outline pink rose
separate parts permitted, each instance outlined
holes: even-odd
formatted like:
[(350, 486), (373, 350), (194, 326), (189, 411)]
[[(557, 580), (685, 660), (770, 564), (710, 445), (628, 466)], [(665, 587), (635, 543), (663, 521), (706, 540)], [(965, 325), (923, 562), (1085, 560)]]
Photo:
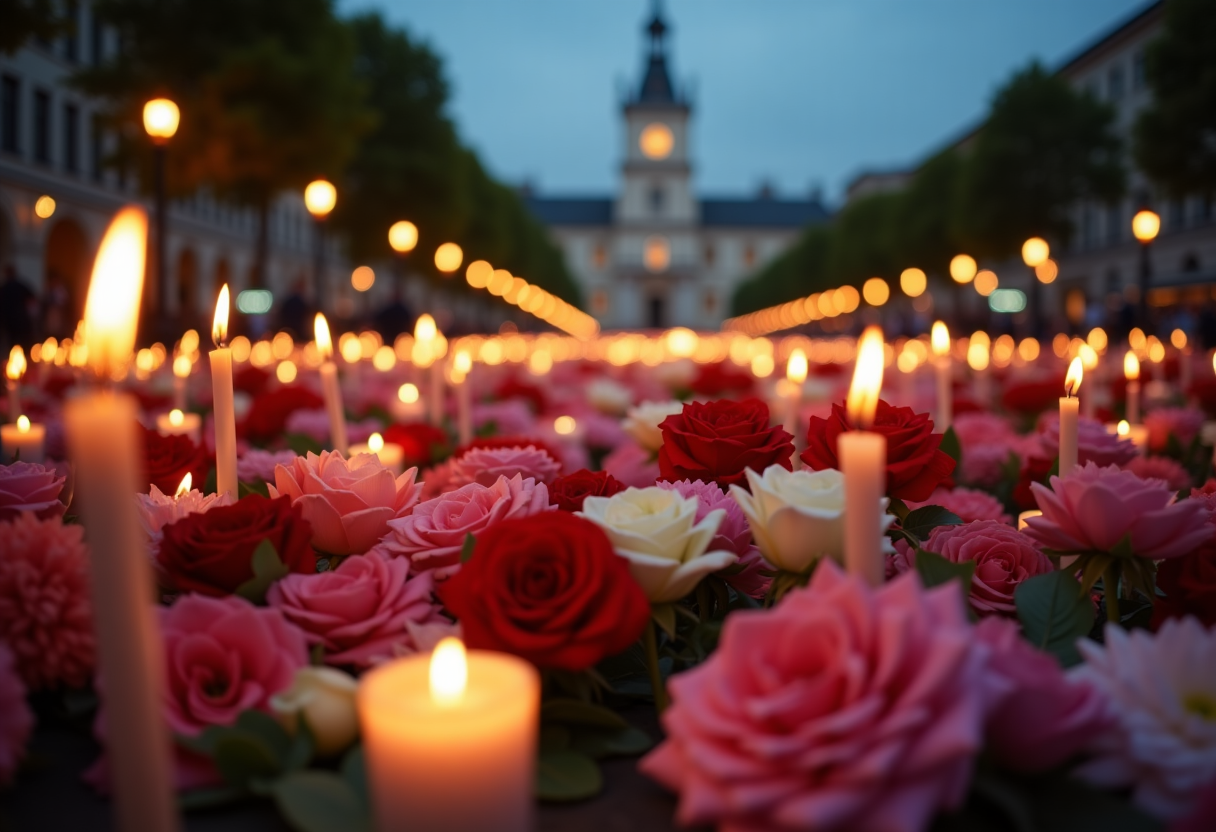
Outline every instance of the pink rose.
[(659, 488), (676, 491), (685, 497), (694, 497), (698, 500), (695, 522), (699, 523), (712, 511), (721, 509), (725, 512), (716, 534), (707, 547), (708, 551), (724, 550), (734, 553), (739, 558), (731, 574), (722, 574), (723, 581), (752, 598), (761, 599), (767, 592), (771, 579), (760, 573), (773, 568), (765, 561), (758, 547), (753, 544), (753, 536), (745, 515), (736, 500), (712, 482), (684, 480), (674, 483), (664, 481), (656, 483)]
[(26, 689), (16, 671), (13, 654), (5, 644), (0, 643), (0, 786), (9, 785), (25, 752), (26, 745), (32, 733), (34, 719), (26, 699)]
[(290, 575), (274, 584), (266, 596), (268, 604), (281, 610), (288, 620), (302, 629), (310, 644), (322, 644), (325, 661), (333, 665), (351, 665), (363, 669), (392, 657), (418, 651), (413, 635), (419, 626), (449, 623), (440, 613), (440, 606), (432, 600), (433, 576), (429, 571), (409, 578), (410, 560), (403, 558), (392, 558), (374, 548), (366, 554), (346, 559), (333, 571), (310, 575)]
[[(1100, 466), (1117, 465), (1125, 464), (1137, 455), (1138, 451), (1131, 440), (1109, 433), (1100, 421), (1079, 416), (1077, 446), (1079, 463), (1083, 464), (1093, 462)], [(1052, 458), (1058, 457), (1059, 451), (1059, 419), (1058, 412), (1047, 412), (1040, 420), (1039, 436), (1045, 453)]]
[(1185, 449), (1199, 432), (1205, 420), (1204, 411), (1191, 407), (1166, 407), (1152, 410), (1144, 418), (1143, 423), (1147, 429), (1149, 448), (1155, 451), (1165, 450), (1171, 433), (1175, 436), (1181, 445)]
[(487, 428), (493, 428), (498, 435), (525, 435), (531, 432), (536, 420), (527, 403), (520, 399), (508, 399), (488, 403), (474, 404), (471, 408), (471, 419), (476, 430), (480, 432)]
[(459, 555), (468, 535), (476, 535), (504, 519), (511, 517), (523, 517), (555, 509), (549, 502), (547, 486), (517, 475), (509, 479), (502, 477), (488, 487), (473, 483), (418, 504), (412, 513), (389, 522), (390, 531), (381, 542), (381, 549), (390, 555), (409, 557), (414, 572), (436, 569), (435, 580), (446, 579), (459, 568)]
[(230, 494), (204, 494), (195, 488), (181, 496), (166, 495), (153, 483), (148, 494), (135, 494), (135, 500), (140, 522), (148, 538), (154, 541), (160, 541), (164, 527), (176, 522), (190, 514), (207, 512), (210, 508), (231, 505), (236, 499)]
[(952, 490), (939, 488), (924, 502), (907, 502), (908, 509), (913, 509), (929, 505), (937, 505), (957, 515), (966, 523), (978, 520), (994, 520), (1012, 526), (1012, 518), (1004, 511), (1004, 507), (997, 499), (987, 492), (967, 488), (959, 487)]
[(1146, 480), (1115, 466), (1100, 467), (1088, 462), (1064, 477), (1051, 476), (1049, 488), (1037, 482), (1030, 486), (1043, 516), (1028, 518), (1027, 534), (1044, 548), (1062, 552), (1111, 551), (1125, 535), (1129, 536), (1133, 552), (1140, 557), (1155, 559), (1179, 557), (1195, 551), (1209, 539), (1208, 508), (1204, 502), (1196, 500), (1177, 501), (1175, 491), (1161, 480)]
[(1111, 729), (1114, 723), (1106, 698), (1084, 680), (1066, 676), (1055, 659), (1030, 645), (1021, 635), (1017, 625), (1007, 619), (987, 618), (975, 630), (976, 638), (992, 651), (984, 684), (988, 692), (989, 714), (985, 728), (986, 749), (1004, 768), (1027, 773), (1043, 772), (1058, 767), (1093, 746), (1096, 737)]
[(959, 414), (955, 417), (952, 426), (959, 440), (962, 454), (961, 470), (957, 472), (963, 481), (974, 485), (991, 486), (999, 482), (1005, 465), (1018, 437), (1007, 420), (997, 415), (982, 411), (974, 411)]
[(1161, 480), (1167, 483), (1171, 489), (1177, 491), (1190, 488), (1192, 484), (1191, 476), (1181, 464), (1175, 460), (1168, 457), (1155, 456), (1137, 456), (1122, 466), (1126, 470), (1130, 471), (1143, 479)]
[(561, 473), (561, 463), (547, 451), (532, 445), (520, 445), (511, 447), (471, 447), (449, 462), (447, 488), (458, 488), (473, 482), (487, 487), (492, 485), (501, 477), (509, 478), (519, 476), (532, 479), (539, 483), (548, 484)]
[(660, 476), (659, 467), (656, 456), (633, 442), (624, 442), (602, 460), (602, 468), (627, 486), (643, 488), (653, 486)]
[(32, 512), (44, 519), (63, 516), (67, 508), (59, 499), (66, 477), (57, 475), (55, 471), (40, 464), (19, 461), (8, 465), (0, 465), (0, 520), (9, 520), (23, 512)]
[(259, 480), (269, 483), (274, 481), (276, 466), (281, 465), (290, 466), (294, 461), (296, 455), (292, 450), (268, 451), (255, 448), (250, 448), (239, 454), (237, 462), (238, 481), (250, 483)]
[(640, 770), (681, 794), (676, 818), (683, 825), (708, 824), (731, 830), (796, 829), (913, 832), (926, 828), (936, 811), (961, 805), (982, 740), (984, 647), (977, 645), (954, 587), (923, 588), (914, 574), (873, 589), (826, 559), (816, 570), (807, 589), (791, 591), (774, 610), (734, 612), (725, 622), (719, 647), (706, 662), (669, 680), (673, 703), (662, 718), (669, 738), (640, 762)]
[(321, 551), (333, 555), (362, 554), (371, 548), (388, 530), (389, 521), (406, 515), (419, 499), (421, 485), (415, 484), (417, 469), (413, 468), (396, 477), (373, 454), (357, 454), (347, 461), (339, 452), (323, 452), (319, 456), (310, 452), (306, 457), (296, 457), (290, 465), (278, 465), (275, 470), (275, 484), (267, 486), (272, 498), (285, 494), (300, 505), (313, 530), (312, 546)]

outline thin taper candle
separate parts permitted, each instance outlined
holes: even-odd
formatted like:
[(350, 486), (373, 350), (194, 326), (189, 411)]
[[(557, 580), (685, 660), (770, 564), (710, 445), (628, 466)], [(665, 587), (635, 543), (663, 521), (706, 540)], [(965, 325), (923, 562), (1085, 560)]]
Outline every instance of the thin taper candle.
[(948, 330), (944, 322), (936, 320), (931, 331), (931, 339), (936, 377), (936, 393), (937, 407), (935, 423), (938, 430), (943, 432), (952, 425), (952, 363), (950, 353), (950, 338)]
[(884, 506), (882, 500), (886, 486), (886, 437), (868, 430), (873, 422), (882, 385), (884, 354), (882, 332), (877, 326), (870, 326), (863, 334), (859, 343), (856, 365), (846, 404), (852, 428), (837, 438), (837, 452), (845, 482), (846, 510), (845, 543), (845, 564), (850, 573), (860, 576), (873, 586), (883, 581), (885, 563), (882, 544)]
[(1059, 399), (1059, 475), (1064, 476), (1071, 472), (1078, 464), (1078, 429), (1079, 401), (1076, 395), (1079, 391), (1083, 376), (1082, 360), (1078, 357), (1072, 360), (1066, 377), (1065, 386), (1066, 396)]
[(209, 355), (212, 378), (213, 396), (213, 418), (216, 454), (216, 490), (218, 494), (228, 494), (234, 498), (239, 496), (235, 423), (234, 397), (231, 350), (226, 345), (229, 314), (229, 288), (225, 283), (218, 297), (212, 332), (213, 342), (216, 348)]
[(344, 456), (348, 456), (349, 448), (342, 396), (336, 366), (332, 359), (333, 352), (332, 341), (327, 321), (322, 313), (317, 313), (314, 322), (315, 341), (319, 352), (324, 360), (320, 368), (323, 396), (329, 420), (333, 447)]

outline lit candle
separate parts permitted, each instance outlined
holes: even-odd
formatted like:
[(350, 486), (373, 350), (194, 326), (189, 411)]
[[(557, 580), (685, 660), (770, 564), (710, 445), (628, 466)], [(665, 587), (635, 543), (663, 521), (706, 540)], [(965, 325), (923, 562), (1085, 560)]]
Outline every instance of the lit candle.
[[(200, 442), (201, 428), (201, 419), (199, 415), (194, 413), (184, 413), (179, 409), (174, 409), (166, 414), (159, 414), (156, 418), (157, 431), (161, 436), (182, 435), (188, 436), (196, 444)], [(217, 470), (217, 485), (219, 481), (219, 475)], [(218, 466), (218, 452), (217, 454), (217, 468)], [(219, 444), (217, 440), (217, 451)]]
[(534, 802), (532, 797), (539, 708), (539, 676), (531, 664), (509, 655), (485, 651), (466, 652), (458, 639), (443, 639), (431, 656), (417, 655), (389, 662), (363, 676), (357, 696), (375, 827), (380, 832), (527, 832), (533, 828)]
[(350, 447), (350, 457), (363, 453), (376, 455), (383, 466), (393, 471), (396, 476), (404, 472), (404, 448), (396, 443), (386, 443), (379, 432), (371, 434), (367, 443), (357, 444)]
[(0, 444), (4, 460), (40, 463), (44, 461), (45, 426), (31, 422), (27, 416), (23, 414), (18, 416), (15, 423), (0, 426)]
[(933, 324), (931, 332), (931, 344), (935, 359), (937, 403), (936, 422), (937, 429), (943, 432), (952, 425), (952, 365), (950, 353), (950, 336), (945, 323), (939, 320)]
[(784, 429), (794, 437), (795, 456), (804, 448), (806, 431), (799, 430), (799, 413), (802, 401), (803, 387), (808, 374), (808, 361), (805, 351), (801, 348), (794, 348), (787, 361), (786, 374), (787, 390), (784, 398), (785, 410), (783, 422)]
[[(132, 397), (101, 388), (76, 397), (65, 405), (64, 421), (76, 477), (75, 492), (90, 553), (93, 608), (100, 672), (104, 679), (106, 731), (116, 830), (123, 832), (171, 831), (179, 828), (172, 776), (171, 740), (163, 717), (162, 652), (153, 603), (154, 583), (133, 497), (138, 491), (136, 468), (140, 453), (135, 431), (137, 404)], [(131, 361), (143, 282), (147, 221), (142, 209), (127, 206), (118, 213), (106, 233), (97, 256), (85, 305), (84, 338), (88, 346), (88, 363), (102, 383)]]
[(8, 417), (15, 422), (17, 417), (22, 412), (20, 396), (20, 382), (26, 370), (27, 365), (23, 349), (19, 344), (12, 347), (6, 368)]
[(859, 342), (856, 364), (846, 403), (849, 419), (853, 429), (839, 435), (837, 452), (845, 482), (846, 509), (845, 544), (845, 562), (848, 570), (876, 586), (884, 580), (885, 564), (882, 548), (887, 443), (883, 435), (869, 431), (875, 415), (883, 378), (884, 348), (881, 328), (871, 325), (865, 330)]
[(1042, 511), (1035, 509), (1020, 512), (1017, 519), (1017, 529), (1020, 531), (1028, 527), (1028, 519), (1042, 515)]
[(450, 379), (456, 391), (457, 405), (458, 440), (460, 445), (466, 445), (472, 441), (473, 436), (471, 416), (470, 387), (467, 378), (472, 368), (472, 359), (469, 351), (461, 349), (455, 354), (451, 368)]
[(1141, 425), (1130, 425), (1127, 420), (1121, 420), (1115, 427), (1114, 433), (1120, 438), (1129, 439), (1142, 455), (1146, 452), (1147, 448), (1148, 434), (1148, 430), (1147, 426)]
[(329, 420), (333, 447), (345, 457), (349, 450), (342, 396), (336, 366), (332, 359), (333, 349), (328, 324), (323, 314), (318, 312), (314, 322), (315, 342), (319, 353), (323, 359), (320, 372), (324, 400)]
[(1124, 358), (1124, 373), (1127, 381), (1126, 390), (1126, 413), (1127, 421), (1133, 425), (1138, 424), (1140, 420), (1140, 362), (1135, 352), (1129, 349)]
[(1076, 397), (1079, 391), (1083, 376), (1083, 365), (1079, 356), (1072, 360), (1067, 373), (1065, 384), (1066, 396), (1059, 399), (1059, 474), (1064, 477), (1078, 465), (1078, 431), (1079, 401)]
[(443, 370), (439, 360), (442, 356), (439, 352), (439, 333), (436, 323), (430, 314), (425, 313), (418, 317), (415, 328), (414, 363), (421, 369), (430, 368), (430, 386), (427, 399), (429, 422), (436, 427), (442, 427), (444, 407), (444, 387)]
[(237, 456), (231, 350), (227, 346), (227, 337), (230, 301), (228, 285), (224, 284), (220, 292), (213, 321), (212, 338), (215, 348), (209, 355), (213, 390), (213, 415), (216, 455), (216, 490), (218, 494), (228, 494), (234, 498), (239, 496), (236, 462)]
[(174, 359), (172, 366), (174, 378), (174, 408), (183, 411), (187, 410), (187, 383), (192, 368), (192, 364), (189, 356), (184, 354), (178, 354)]
[(1163, 378), (1163, 363), (1165, 356), (1165, 350), (1164, 346), (1156, 336), (1148, 336), (1147, 349), (1152, 371), (1152, 377), (1154, 382), (1161, 382)]
[(990, 340), (988, 335), (982, 331), (978, 331), (970, 338), (967, 353), (967, 361), (975, 376), (975, 392), (977, 401), (983, 405), (987, 405), (991, 398), (991, 383), (988, 369), (990, 362)]
[(399, 387), (397, 397), (391, 404), (392, 413), (395, 419), (402, 422), (412, 422), (417, 421), (424, 416), (424, 406), (420, 399), (420, 394), (417, 385), (407, 382)]

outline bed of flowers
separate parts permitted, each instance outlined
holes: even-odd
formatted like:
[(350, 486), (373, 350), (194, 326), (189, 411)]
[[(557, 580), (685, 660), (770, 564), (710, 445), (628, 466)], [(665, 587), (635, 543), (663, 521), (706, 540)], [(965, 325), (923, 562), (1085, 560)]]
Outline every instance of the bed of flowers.
[[(519, 364), (477, 365), (472, 417), (476, 439), (457, 445), (454, 399), (441, 426), (393, 420), (388, 406), (403, 376), (344, 371), (351, 441), (376, 433), (405, 450), (404, 474), (386, 468), (375, 455), (331, 452), (322, 401), (307, 372), (288, 385), (252, 365), (237, 367), (240, 495), (215, 495), (211, 445), (141, 427), (144, 491), (134, 495), (156, 579), (165, 676), (164, 718), (175, 736), (175, 782), (187, 811), (242, 800), (272, 800), (290, 825), (306, 832), (371, 829), (354, 696), (361, 674), (392, 658), (428, 651), (444, 636), (527, 659), (543, 673), (536, 797), (552, 802), (588, 799), (602, 789), (600, 760), (636, 756), (639, 770), (679, 797), (672, 825), (710, 825), (727, 830), (1214, 830), (1216, 819), (1216, 497), (1202, 410), (1179, 397), (1148, 410), (1145, 452), (1092, 419), (1079, 420), (1079, 468), (1061, 477), (1055, 470), (1060, 430), (1052, 408), (1063, 387), (1053, 371), (1027, 366), (1002, 378), (995, 404), (976, 407), (960, 384), (952, 428), (937, 433), (921, 387), (886, 393), (872, 429), (887, 437), (886, 582), (876, 588), (843, 570), (844, 476), (838, 469), (835, 438), (850, 426), (842, 402), (848, 378), (836, 365), (814, 366), (793, 436), (770, 413), (771, 389), (734, 362), (623, 365), (572, 359), (532, 373)], [(71, 723), (94, 731), (103, 753), (80, 777), (106, 792), (105, 681), (97, 675), (88, 561), (58, 418), (66, 383), (57, 367), (27, 389), (26, 407), (48, 426), (48, 462), (0, 465), (0, 782), (19, 789), (31, 763), (23, 752), (38, 723)], [(156, 380), (129, 380), (149, 422), (168, 405)], [(190, 388), (209, 438), (206, 376)], [(644, 729), (636, 714), (658, 712), (662, 732)], [(1017, 529), (1019, 512), (1040, 510)]]

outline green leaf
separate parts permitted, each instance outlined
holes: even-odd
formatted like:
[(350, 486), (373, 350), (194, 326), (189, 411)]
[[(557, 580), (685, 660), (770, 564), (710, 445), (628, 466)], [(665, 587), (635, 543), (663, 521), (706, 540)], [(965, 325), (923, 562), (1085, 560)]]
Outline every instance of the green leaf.
[(245, 796), (245, 790), (230, 786), (221, 786), (212, 788), (197, 789), (179, 793), (178, 798), (178, 805), (182, 811), (192, 811), (217, 807), (229, 804)]
[(644, 731), (631, 726), (623, 729), (613, 730), (582, 728), (574, 732), (569, 747), (594, 759), (600, 759), (613, 756), (634, 756), (649, 750), (653, 744), (651, 739)]
[(460, 561), (462, 564), (468, 562), (473, 555), (476, 542), (473, 534), (467, 534), (463, 543), (460, 555)]
[(290, 743), (282, 757), (282, 768), (286, 771), (303, 770), (312, 758), (315, 750), (315, 737), (305, 717), (301, 715), (297, 722), (295, 734), (290, 739)]
[(1095, 615), (1089, 599), (1080, 589), (1080, 585), (1069, 572), (1055, 571), (1025, 580), (1015, 589), (1015, 605), (1025, 636), (1038, 647), (1052, 654), (1066, 667), (1081, 661), (1075, 642), (1090, 631)]
[(324, 449), (322, 445), (310, 436), (303, 434), (295, 433), (286, 435), (285, 439), (290, 449), (299, 456), (305, 456), (310, 452), (316, 454), (320, 454)]
[(280, 812), (290, 825), (299, 832), (371, 832), (372, 827), (369, 809), (347, 780), (332, 772), (307, 770), (288, 773), (274, 782), (271, 792)]
[(657, 626), (665, 632), (673, 640), (676, 636), (676, 612), (674, 604), (666, 603), (652, 605), (652, 616)]
[(920, 541), (926, 540), (929, 534), (934, 528), (945, 525), (959, 525), (963, 522), (959, 516), (940, 506), (928, 505), (909, 512), (901, 524), (904, 531), (915, 536)]
[(915, 554), (915, 567), (923, 585), (927, 588), (941, 585), (955, 579), (960, 581), (965, 599), (969, 596), (975, 565), (973, 561), (954, 563), (934, 552), (918, 549)]
[(254, 577), (241, 584), (235, 593), (257, 605), (264, 605), (266, 593), (273, 583), (289, 574), (289, 568), (282, 563), (273, 544), (267, 539), (261, 542), (255, 550), (251, 558), (251, 566)]
[(363, 803), (368, 804), (368, 792), (366, 780), (366, 770), (364, 750), (362, 744), (356, 744), (346, 753), (341, 762), (340, 771), (343, 777)]
[(616, 712), (605, 707), (571, 699), (552, 699), (543, 704), (541, 710), (541, 723), (556, 723), (568, 725), (576, 725), (614, 729), (621, 729), (628, 727), (628, 723)]
[(939, 445), (939, 450), (951, 457), (956, 462), (956, 470), (961, 469), (962, 455), (961, 443), (953, 426), (950, 426), (944, 433), (941, 441)]
[(224, 726), (211, 726), (205, 727), (199, 735), (192, 737), (179, 734), (174, 737), (176, 744), (195, 753), (210, 757), (214, 756), (216, 744), (221, 736), (233, 730)]
[(535, 787), (536, 797), (542, 800), (566, 802), (586, 799), (599, 793), (603, 784), (602, 775), (595, 761), (579, 752), (567, 751), (543, 752), (538, 756)]
[(235, 787), (253, 788), (253, 781), (274, 777), (280, 773), (281, 768), (273, 750), (257, 736), (237, 731), (228, 731), (217, 739), (213, 758), (217, 768), (228, 784)]
[(239, 714), (233, 728), (254, 735), (271, 749), (277, 759), (282, 763), (287, 759), (293, 742), (291, 737), (276, 719), (263, 711), (251, 709), (247, 709)]

